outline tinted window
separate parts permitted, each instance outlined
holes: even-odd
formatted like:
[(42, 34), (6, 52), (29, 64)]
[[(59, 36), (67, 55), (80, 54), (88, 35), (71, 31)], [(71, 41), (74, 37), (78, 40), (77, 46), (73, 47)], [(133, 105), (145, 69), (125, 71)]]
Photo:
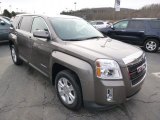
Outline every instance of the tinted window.
[(114, 23), (114, 28), (124, 29), (127, 28), (128, 24), (128, 21), (122, 21), (120, 22), (119, 22), (115, 24)]
[(101, 25), (105, 23), (102, 22), (97, 22), (97, 25)]
[(134, 21), (130, 21), (128, 27), (128, 28), (135, 29), (144, 29), (145, 28), (144, 23), (145, 22), (141, 20), (137, 21), (139, 20), (132, 20)]
[(38, 30), (43, 30), (48, 31), (47, 26), (43, 18), (39, 17), (35, 18), (34, 18), (32, 26), (32, 30), (31, 31), (32, 33)]
[(24, 16), (21, 21), (20, 28), (22, 30), (27, 31), (25, 32), (30, 32), (32, 21), (32, 17), (30, 16)]
[(158, 20), (153, 20), (155, 21), (150, 21), (150, 23), (151, 27), (156, 29), (160, 29), (160, 21)]

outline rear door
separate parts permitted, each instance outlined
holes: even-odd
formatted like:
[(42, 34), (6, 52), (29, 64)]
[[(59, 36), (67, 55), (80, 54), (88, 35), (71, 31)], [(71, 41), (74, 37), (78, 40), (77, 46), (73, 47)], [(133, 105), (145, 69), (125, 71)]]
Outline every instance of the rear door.
[(31, 57), (31, 54), (33, 42), (30, 38), (32, 34), (31, 34), (30, 30), (31, 32), (31, 26), (33, 19), (33, 17), (31, 16), (23, 16), (20, 22), (18, 29), (16, 29), (17, 34), (18, 46), (19, 53), (22, 58), (27, 61), (30, 61)]
[(34, 38), (33, 33), (38, 30), (43, 31), (49, 32), (49, 29), (45, 21), (42, 17), (35, 17), (33, 21), (31, 33), (32, 33), (32, 38), (31, 38), (34, 42), (32, 51), (31, 62), (32, 66), (39, 70), (47, 76), (49, 72), (49, 66), (50, 58), (52, 51), (53, 47), (50, 43), (51, 41), (50, 39), (42, 38), (35, 37)]
[(125, 42), (133, 44), (138, 44), (139, 46), (142, 42), (143, 44), (143, 41), (145, 37), (145, 21), (143, 20), (131, 20), (128, 25), (128, 27), (126, 31), (126, 39), (123, 41)]
[(128, 26), (129, 21), (128, 20), (124, 20), (122, 21), (121, 21), (117, 23), (116, 23), (113, 25), (113, 29), (110, 29), (110, 31), (108, 31), (108, 36), (110, 36), (112, 38), (123, 41), (125, 38), (126, 40), (126, 30)]

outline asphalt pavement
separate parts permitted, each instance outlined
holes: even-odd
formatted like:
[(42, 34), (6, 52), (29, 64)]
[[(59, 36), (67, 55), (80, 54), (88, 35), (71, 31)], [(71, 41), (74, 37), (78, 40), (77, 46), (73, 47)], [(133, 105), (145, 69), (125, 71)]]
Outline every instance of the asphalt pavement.
[(148, 71), (146, 79), (140, 92), (127, 102), (116, 107), (112, 109), (104, 111), (90, 111), (84, 108), (77, 112), (71, 111), (66, 108), (61, 104), (56, 95), (54, 87), (52, 86), (47, 78), (26, 64), (19, 66), (14, 65), (11, 59), (10, 52), (9, 48), (7, 44), (0, 44), (0, 120), (160, 120), (160, 52), (156, 53), (146, 53), (148, 65)]

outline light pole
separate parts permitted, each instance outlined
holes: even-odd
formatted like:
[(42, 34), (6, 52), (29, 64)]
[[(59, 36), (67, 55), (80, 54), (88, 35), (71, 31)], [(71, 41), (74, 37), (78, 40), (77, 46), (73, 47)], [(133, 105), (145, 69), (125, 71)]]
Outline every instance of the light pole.
[(75, 11), (76, 11), (76, 7), (77, 3), (75, 1), (74, 3), (75, 7)]
[(10, 12), (12, 12), (12, 6), (10, 5), (9, 4)]
[(16, 8), (17, 12), (18, 14), (18, 8)]
[(68, 8), (66, 8), (66, 12), (68, 12)]
[[(1, 7), (0, 5), (0, 12), (2, 15)], [(1, 1), (0, 4), (2, 3)]]

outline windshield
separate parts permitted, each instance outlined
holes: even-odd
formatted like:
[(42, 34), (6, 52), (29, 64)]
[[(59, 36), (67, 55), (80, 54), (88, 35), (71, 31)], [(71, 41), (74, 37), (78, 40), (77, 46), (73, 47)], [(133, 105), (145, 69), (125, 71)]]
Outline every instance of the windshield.
[(85, 39), (99, 38), (104, 36), (103, 35), (91, 25), (89, 23), (82, 19), (78, 18), (50, 18), (50, 19), (52, 26), (56, 33), (62, 40), (67, 41), (86, 40)]

